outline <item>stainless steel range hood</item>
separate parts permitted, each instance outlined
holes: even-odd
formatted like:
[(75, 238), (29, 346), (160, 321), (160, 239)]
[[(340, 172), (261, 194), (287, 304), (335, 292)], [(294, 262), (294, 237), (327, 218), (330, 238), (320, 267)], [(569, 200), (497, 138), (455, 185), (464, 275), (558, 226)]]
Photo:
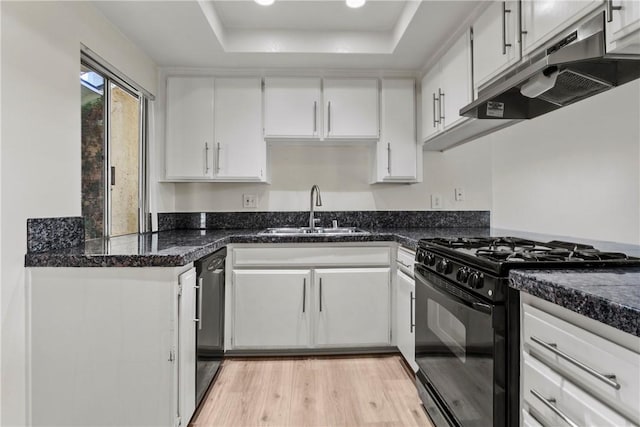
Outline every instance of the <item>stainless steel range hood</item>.
[(483, 119), (530, 119), (578, 101), (640, 77), (640, 55), (607, 55), (605, 45), (605, 18), (603, 13), (577, 27), (566, 32), (566, 36), (559, 41), (547, 46), (529, 60), (488, 87), (479, 92), (478, 99), (460, 110), (460, 115)]

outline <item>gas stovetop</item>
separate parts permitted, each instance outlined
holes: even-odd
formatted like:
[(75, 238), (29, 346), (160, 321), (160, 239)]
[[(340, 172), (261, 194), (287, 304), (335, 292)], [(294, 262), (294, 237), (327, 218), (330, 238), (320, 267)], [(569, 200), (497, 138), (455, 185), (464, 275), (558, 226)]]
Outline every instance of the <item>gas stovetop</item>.
[(454, 282), (470, 291), (495, 300), (502, 298), (504, 293), (502, 281), (507, 281), (509, 269), (546, 269), (550, 268), (583, 269), (598, 269), (612, 267), (640, 266), (640, 258), (628, 256), (624, 253), (600, 251), (593, 246), (561, 241), (540, 242), (514, 237), (471, 237), (469, 238), (436, 238), (420, 240), (416, 256), (418, 269), (434, 272)]
[(581, 268), (597, 268), (632, 265), (640, 266), (640, 258), (630, 257), (623, 253), (601, 251), (589, 245), (560, 241), (540, 242), (514, 237), (480, 237), (476, 238), (444, 238), (424, 239), (420, 241), (420, 246), (441, 254), (446, 255), (484, 267), (497, 274), (516, 268)]

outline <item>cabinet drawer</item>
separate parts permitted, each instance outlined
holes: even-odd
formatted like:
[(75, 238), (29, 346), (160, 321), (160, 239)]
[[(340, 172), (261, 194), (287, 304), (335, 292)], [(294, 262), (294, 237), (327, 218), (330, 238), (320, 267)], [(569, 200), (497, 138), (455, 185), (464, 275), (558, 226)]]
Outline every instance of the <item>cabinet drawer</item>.
[(397, 261), (405, 272), (413, 278), (413, 268), (415, 261), (415, 252), (409, 250), (399, 246), (397, 256)]
[[(590, 332), (526, 304), (523, 304), (523, 350), (530, 353), (587, 390), (592, 394), (631, 418), (635, 422), (640, 422), (640, 409), (638, 405), (640, 398), (640, 355)], [(616, 375), (608, 381), (607, 375)]]
[(390, 249), (385, 247), (291, 247), (245, 248), (236, 248), (233, 252), (233, 266), (298, 266), (302, 265), (311, 266), (339, 266), (343, 265), (354, 266), (390, 266)]
[(543, 427), (529, 412), (523, 409), (522, 412), (522, 426), (525, 427)]
[(601, 402), (530, 355), (525, 353), (524, 358), (523, 388), (524, 410), (535, 413), (537, 418), (545, 425), (570, 425), (570, 421), (579, 426), (596, 426), (600, 427), (611, 426), (619, 427), (633, 426), (634, 424)]

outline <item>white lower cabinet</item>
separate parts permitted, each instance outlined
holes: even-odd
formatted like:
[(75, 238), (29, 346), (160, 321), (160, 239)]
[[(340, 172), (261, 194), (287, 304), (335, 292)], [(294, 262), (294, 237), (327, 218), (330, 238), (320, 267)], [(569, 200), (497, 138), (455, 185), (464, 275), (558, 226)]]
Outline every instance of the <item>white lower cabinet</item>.
[(310, 313), (311, 309), (309, 302), (310, 297), (311, 275), (310, 270), (235, 270), (233, 274), (234, 292), (233, 317), (234, 321), (233, 345), (237, 348), (296, 348), (309, 346)]
[(415, 360), (415, 280), (398, 269), (396, 276), (396, 322), (395, 337), (397, 346), (404, 358), (414, 371), (417, 372), (418, 366)]
[(195, 321), (196, 315), (195, 298), (196, 272), (191, 266), (174, 268), (167, 267), (153, 268), (27, 268), (28, 304), (28, 344), (27, 361), (29, 373), (27, 417), (31, 426), (126, 426), (158, 426), (175, 427), (188, 425), (195, 408)]
[(258, 350), (342, 349), (347, 348), (391, 346), (391, 309), (390, 248), (386, 246), (317, 245), (243, 245), (229, 249), (232, 266), (230, 297), (227, 301), (228, 321), (226, 332), (230, 338), (227, 342), (227, 348), (235, 351)]
[(526, 294), (521, 305), (521, 385), (522, 425), (536, 425), (534, 420), (543, 425), (564, 425), (572, 423), (581, 426), (637, 426), (640, 422), (640, 410), (638, 406), (640, 394), (640, 339), (615, 330), (624, 336), (614, 335), (621, 341), (615, 342), (601, 335), (604, 325), (557, 306), (548, 307), (549, 304)]
[(390, 268), (341, 268), (339, 269), (321, 269), (315, 270), (315, 279), (314, 284), (316, 288), (317, 305), (314, 309), (316, 316), (316, 345), (325, 347), (364, 346), (373, 346), (386, 345), (390, 344), (390, 308), (389, 304), (390, 280)]
[(630, 427), (635, 425), (579, 387), (564, 378), (546, 365), (526, 353), (524, 357), (523, 390), (525, 397), (525, 411), (545, 425), (573, 425), (579, 426), (618, 427)]

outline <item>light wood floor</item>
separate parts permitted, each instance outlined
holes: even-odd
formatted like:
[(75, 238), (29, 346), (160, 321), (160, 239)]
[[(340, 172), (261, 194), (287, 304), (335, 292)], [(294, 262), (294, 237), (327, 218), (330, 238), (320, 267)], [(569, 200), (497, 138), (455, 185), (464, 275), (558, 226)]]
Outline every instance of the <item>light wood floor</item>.
[(225, 359), (216, 381), (209, 391), (198, 412), (193, 417), (191, 427), (215, 426), (350, 426), (431, 426), (420, 402), (413, 380), (406, 371), (400, 356), (280, 358), (258, 359)]

